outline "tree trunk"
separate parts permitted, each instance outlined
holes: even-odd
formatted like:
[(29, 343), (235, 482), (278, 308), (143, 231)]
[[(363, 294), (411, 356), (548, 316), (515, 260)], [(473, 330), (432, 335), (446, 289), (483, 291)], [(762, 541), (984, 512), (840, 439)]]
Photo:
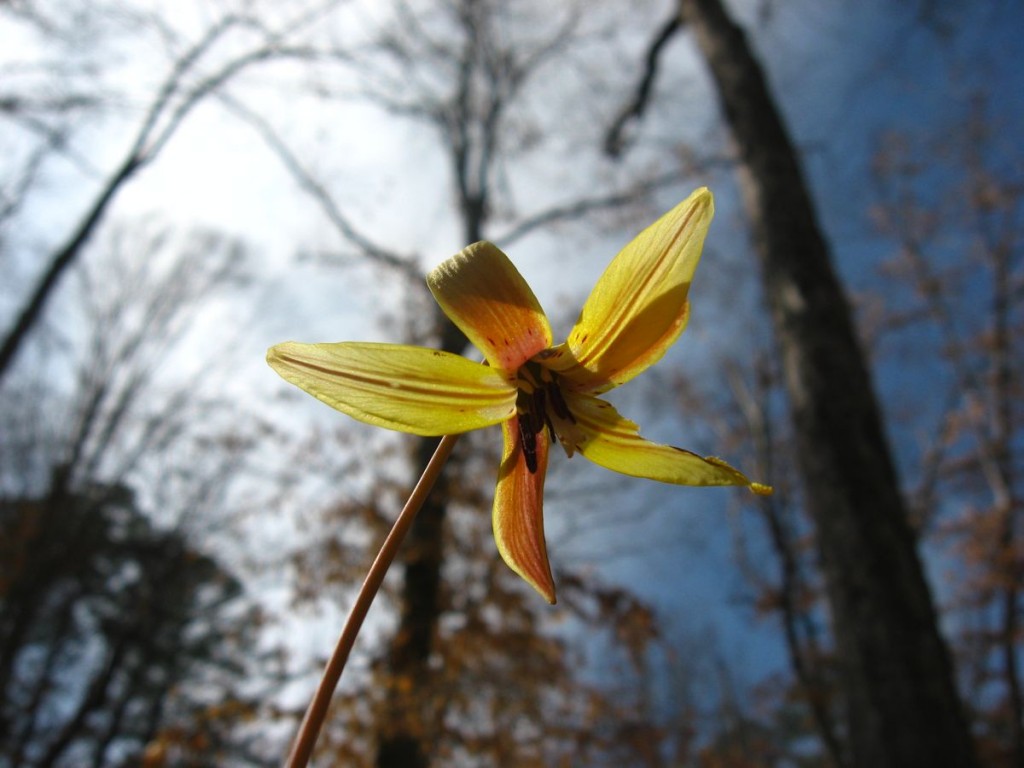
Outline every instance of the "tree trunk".
[[(445, 469), (418, 513), (404, 545), (405, 552), (399, 624), (387, 656), (389, 694), (386, 710), (379, 722), (376, 768), (426, 768), (429, 764), (430, 748), (425, 742), (431, 721), (432, 699), (429, 662), (441, 608), (440, 592), (449, 467)], [(445, 351), (461, 353), (467, 345), (466, 337), (438, 310), (436, 314), (442, 327), (440, 347)], [(437, 440), (418, 441), (414, 454), (416, 466), (425, 467), (437, 445)]]
[[(429, 661), (440, 611), (440, 591), (447, 498), (448, 474), (457, 458), (453, 457), (415, 519), (406, 544), (407, 554), (402, 587), (399, 626), (388, 655), (390, 693), (389, 704), (379, 727), (376, 768), (428, 768), (431, 752), (424, 736), (433, 721), (434, 707)], [(456, 142), (451, 147), (464, 240), (467, 245), (481, 240), (488, 215), (488, 191), (485, 183), (478, 189), (471, 180), (486, 176), (486, 170), (476, 170), (469, 161), (470, 153), (465, 145)], [(437, 307), (434, 316), (442, 350), (458, 354), (465, 351), (469, 340)], [(423, 440), (418, 444), (415, 456), (416, 466), (426, 466), (436, 447), (436, 440)]]
[(963, 768), (974, 764), (971, 740), (954, 683), (950, 657), (938, 630), (936, 614), (916, 550), (869, 374), (854, 329), (851, 312), (835, 274), (795, 152), (761, 71), (741, 29), (731, 21), (719, 0), (680, 0), (681, 13), (707, 62), (739, 152), (741, 187), (762, 269), (765, 289), (783, 362), (807, 504), (815, 524), (841, 668), (853, 764), (873, 768)]

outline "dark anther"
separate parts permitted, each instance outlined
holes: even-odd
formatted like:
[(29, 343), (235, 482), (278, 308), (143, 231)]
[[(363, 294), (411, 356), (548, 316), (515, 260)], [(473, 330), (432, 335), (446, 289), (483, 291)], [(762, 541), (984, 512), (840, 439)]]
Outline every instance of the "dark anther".
[(519, 420), (519, 431), (520, 443), (528, 470), (532, 474), (536, 473), (538, 467), (536, 451), (536, 431), (534, 423), (534, 414), (527, 412), (520, 415)]
[(532, 413), (534, 420), (534, 432), (540, 432), (546, 426), (551, 440), (555, 441), (555, 435), (554, 428), (547, 410), (545, 402), (545, 389), (537, 388), (532, 395)]
[(548, 390), (552, 408), (558, 417), (567, 420), (572, 423), (576, 423), (575, 419), (571, 413), (557, 385), (551, 385)]
[(545, 414), (545, 389), (537, 387), (532, 394), (531, 410), (531, 414), (538, 423), (538, 428), (541, 418), (541, 414)]

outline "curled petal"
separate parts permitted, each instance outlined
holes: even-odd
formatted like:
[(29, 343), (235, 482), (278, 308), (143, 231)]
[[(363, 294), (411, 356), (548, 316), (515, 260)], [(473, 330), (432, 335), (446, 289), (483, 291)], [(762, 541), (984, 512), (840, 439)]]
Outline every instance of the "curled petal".
[(482, 241), (467, 247), (429, 273), (426, 282), (442, 310), (484, 355), (492, 367), (511, 374), (538, 352), (551, 346), (552, 339), (550, 325), (532, 290), (505, 254), (490, 242)]
[(515, 414), (516, 389), (498, 372), (486, 366), (446, 352), (411, 346), (355, 342), (315, 344), (288, 342), (271, 347), (266, 360), (282, 377), (339, 411), (368, 424), (422, 436), (455, 434), (501, 422)]
[(566, 343), (541, 355), (541, 362), (568, 379), (567, 386), (581, 392), (596, 394), (628, 381), (661, 358), (683, 331), (689, 316), (688, 291), (713, 214), (713, 200), (709, 190), (701, 188), (642, 232), (618, 254), (602, 275), (589, 297)]
[(720, 459), (713, 457), (704, 457), (683, 449), (651, 442), (641, 437), (635, 423), (621, 416), (611, 404), (598, 398), (579, 394), (567, 396), (568, 404), (585, 439), (578, 449), (586, 458), (605, 468), (628, 475), (681, 485), (706, 486), (736, 485), (748, 487), (757, 494), (770, 493), (770, 488), (751, 481), (741, 473)]
[(520, 419), (516, 417), (502, 424), (504, 443), (493, 509), (493, 531), (499, 552), (508, 566), (532, 586), (550, 603), (555, 604), (555, 590), (547, 555), (543, 524), (543, 489), (548, 460), (549, 438), (544, 429), (535, 435), (533, 472), (528, 464), (520, 436)]

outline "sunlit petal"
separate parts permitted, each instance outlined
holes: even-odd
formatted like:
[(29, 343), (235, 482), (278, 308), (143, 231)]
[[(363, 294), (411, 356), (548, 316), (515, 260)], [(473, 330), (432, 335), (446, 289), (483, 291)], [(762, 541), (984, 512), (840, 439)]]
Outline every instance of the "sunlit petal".
[(567, 386), (583, 392), (599, 393), (627, 381), (660, 359), (684, 329), (689, 315), (688, 292), (713, 214), (712, 194), (703, 187), (642, 232), (618, 254), (601, 277), (589, 297), (566, 343), (544, 354), (544, 364), (568, 378)]
[(491, 366), (510, 374), (538, 352), (550, 346), (552, 341), (550, 325), (533, 292), (505, 254), (490, 242), (482, 241), (469, 246), (434, 269), (427, 277), (428, 286), (442, 309), (476, 347), (482, 351)]
[(486, 366), (449, 353), (417, 347), (369, 343), (348, 343), (306, 344), (288, 342), (271, 347), (267, 356), (268, 363), (284, 378), (339, 411), (368, 424), (423, 436), (455, 434), (501, 422), (515, 413), (516, 390), (500, 373)]
[(549, 442), (546, 432), (542, 431), (535, 436), (536, 466), (532, 473), (528, 465), (519, 436), (519, 417), (502, 424), (504, 445), (493, 509), (493, 530), (499, 552), (509, 567), (536, 589), (550, 603), (555, 603), (555, 590), (547, 555), (543, 524), (543, 489), (547, 466)]
[(770, 488), (752, 482), (737, 470), (716, 457), (703, 457), (683, 449), (651, 442), (639, 436), (636, 424), (620, 415), (609, 402), (586, 395), (573, 394), (567, 396), (568, 404), (585, 439), (578, 449), (586, 458), (603, 467), (628, 475), (681, 485), (708, 486), (734, 485), (747, 486), (756, 493), (770, 493)]

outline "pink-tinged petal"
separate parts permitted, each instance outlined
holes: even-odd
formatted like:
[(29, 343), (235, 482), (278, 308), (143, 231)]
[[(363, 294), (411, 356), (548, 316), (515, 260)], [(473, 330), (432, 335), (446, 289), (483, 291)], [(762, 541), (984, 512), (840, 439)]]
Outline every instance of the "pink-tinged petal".
[(490, 242), (482, 241), (469, 246), (434, 269), (427, 277), (428, 286), (444, 312), (477, 348), (481, 350), (491, 366), (511, 375), (525, 362), (552, 343), (550, 325), (532, 290), (505, 254)]
[(531, 471), (520, 439), (519, 418), (516, 417), (502, 424), (504, 444), (493, 509), (493, 530), (499, 552), (508, 566), (532, 586), (550, 603), (555, 604), (555, 590), (547, 555), (543, 524), (543, 490), (548, 460), (549, 438), (544, 430), (535, 436), (536, 467)]
[(703, 187), (643, 231), (617, 255), (601, 277), (589, 297), (566, 343), (541, 355), (539, 361), (567, 378), (566, 387), (596, 395), (629, 380), (660, 359), (685, 328), (689, 314), (688, 292), (713, 214), (713, 200), (710, 191)]
[(436, 436), (459, 433), (499, 423), (514, 415), (517, 391), (500, 373), (486, 366), (446, 352), (411, 346), (369, 343), (306, 344), (288, 342), (271, 347), (266, 360), (282, 377), (334, 408), (365, 423), (422, 436)]
[(683, 449), (651, 442), (639, 436), (637, 424), (620, 415), (610, 403), (595, 397), (570, 393), (565, 399), (585, 439), (578, 449), (586, 458), (605, 468), (628, 475), (681, 485), (706, 486), (736, 485), (749, 487), (755, 493), (763, 494), (772, 492), (769, 487), (753, 482), (719, 458), (705, 457)]

